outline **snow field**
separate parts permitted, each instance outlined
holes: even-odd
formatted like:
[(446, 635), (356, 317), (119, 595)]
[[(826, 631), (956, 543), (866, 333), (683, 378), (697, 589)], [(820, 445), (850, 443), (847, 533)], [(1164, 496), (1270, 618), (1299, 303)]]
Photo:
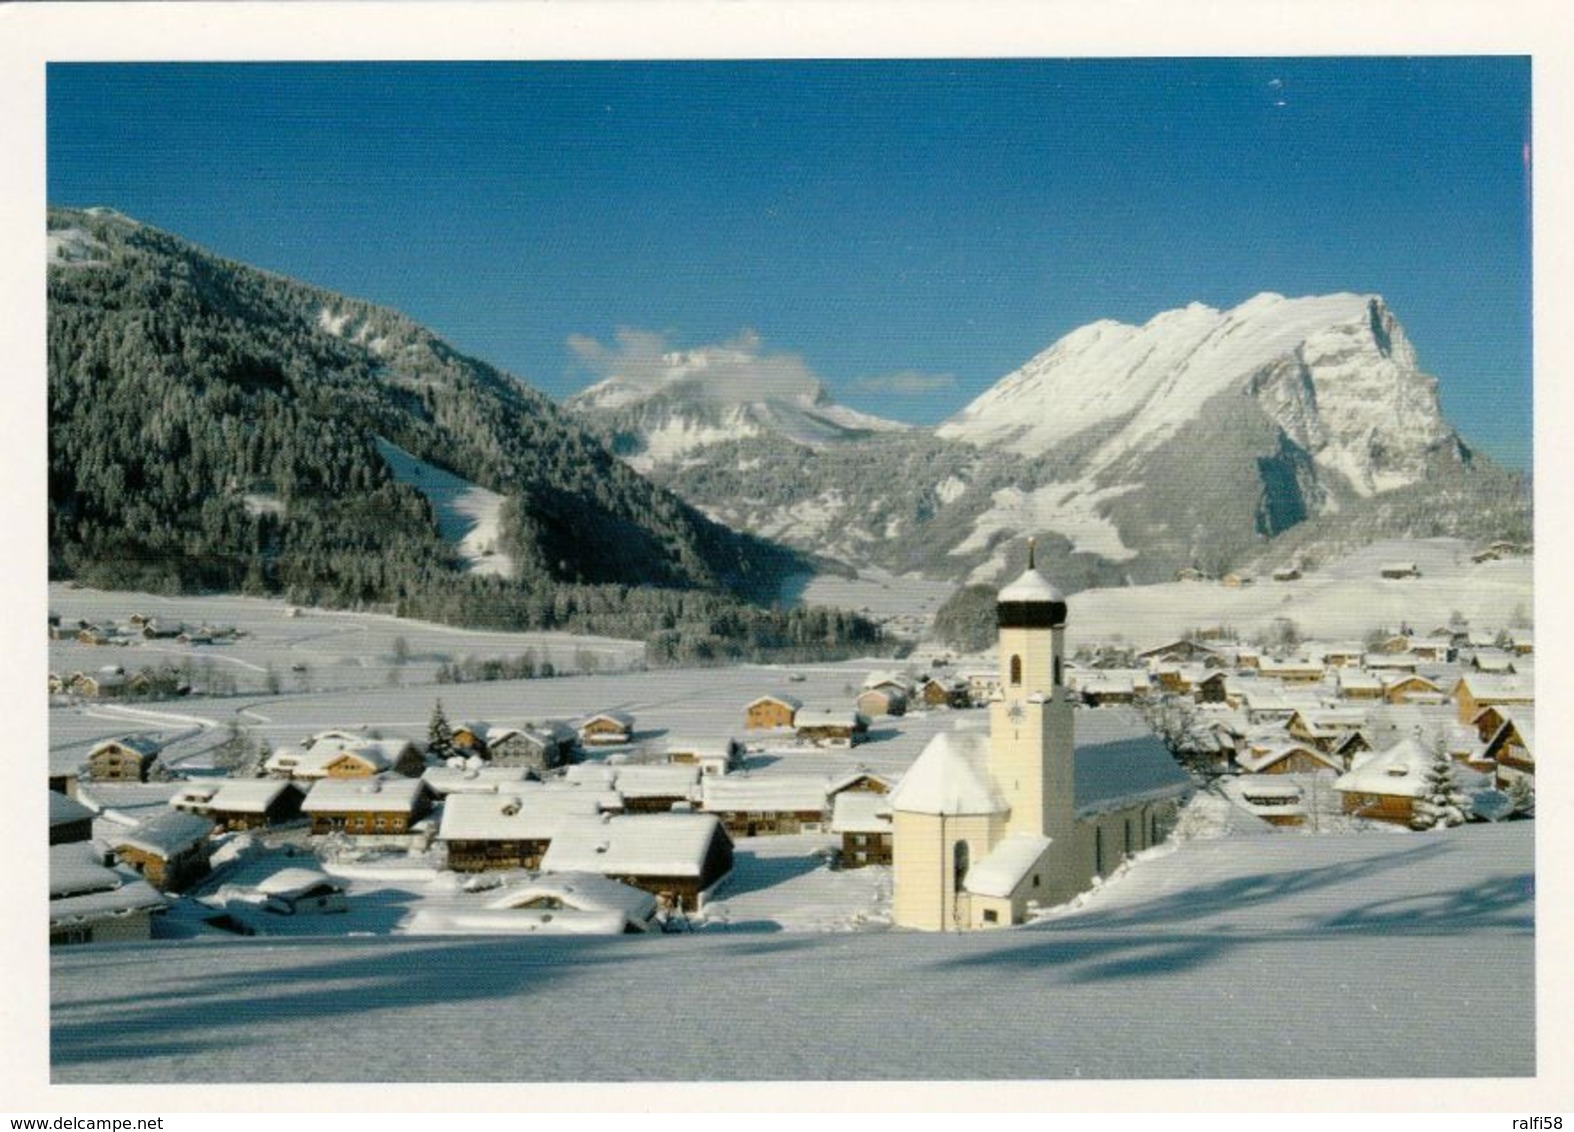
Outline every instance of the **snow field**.
[[(777, 935), (737, 930), (638, 938), (201, 940), (153, 945), (164, 962), (148, 962), (148, 945), (61, 949), (51, 956), (54, 1078), (57, 1083), (278, 1081), (985, 1080), (1515, 1077), (1534, 1073), (1532, 823), (1510, 823), (1407, 837), (1269, 837), (1188, 841), (1143, 859), (1091, 895), (1078, 910), (1022, 929), (962, 935), (900, 932)], [(412, 1035), (410, 1041), (367, 1041), (369, 1032)]]

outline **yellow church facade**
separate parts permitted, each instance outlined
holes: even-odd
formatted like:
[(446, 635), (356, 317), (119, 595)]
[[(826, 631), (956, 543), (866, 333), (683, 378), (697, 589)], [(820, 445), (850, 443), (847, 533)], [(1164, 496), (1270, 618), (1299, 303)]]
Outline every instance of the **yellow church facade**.
[(927, 745), (891, 796), (893, 828), (893, 918), (896, 925), (926, 930), (957, 931), (1022, 924), (1037, 910), (1066, 902), (1112, 871), (1125, 857), (1160, 842), (1172, 826), (1177, 807), (1191, 791), (1191, 783), (1133, 709), (1125, 708), (1077, 709), (1064, 680), (1065, 597), (1034, 568), (1031, 549), (1028, 569), (997, 596), (999, 688), (989, 704), (989, 732), (942, 732)]

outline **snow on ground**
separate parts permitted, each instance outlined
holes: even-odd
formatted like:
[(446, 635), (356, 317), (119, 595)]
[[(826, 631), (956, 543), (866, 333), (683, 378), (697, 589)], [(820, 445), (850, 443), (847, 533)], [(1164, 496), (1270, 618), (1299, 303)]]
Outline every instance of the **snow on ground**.
[(134, 613), (153, 617), (162, 623), (235, 628), (243, 635), (205, 645), (185, 645), (173, 639), (135, 639), (125, 647), (85, 645), (72, 640), (49, 642), (49, 667), (55, 672), (93, 671), (105, 665), (122, 665), (128, 673), (144, 667), (193, 663), (198, 684), (205, 670), (222, 670), (234, 675), (240, 692), (263, 691), (270, 666), (286, 691), (381, 687), (396, 681), (402, 684), (432, 683), (439, 665), (468, 658), (513, 658), (532, 649), (538, 661), (550, 660), (558, 671), (575, 671), (589, 658), (598, 671), (613, 671), (644, 662), (644, 645), (639, 641), (551, 632), (514, 632), (474, 630), (371, 613), (291, 606), (279, 600), (236, 596), (166, 596), (76, 588), (68, 584), (50, 584), (49, 607), (68, 626), (80, 620), (126, 624)]
[[(1047, 484), (1028, 493), (1014, 487), (993, 492), (991, 509), (978, 516), (970, 536), (950, 551), (953, 556), (969, 554), (990, 546), (1000, 533), (1039, 530), (1052, 527), (1073, 542), (1073, 550), (1100, 555), (1114, 562), (1136, 558), (1136, 553), (1125, 546), (1114, 524), (1099, 511), (1103, 504), (1136, 489), (1137, 485), (1124, 485), (1100, 490), (1089, 480), (1076, 482)], [(1005, 564), (1009, 540), (1000, 540), (1000, 550), (972, 572), (968, 581), (987, 583), (998, 577)]]
[(1522, 1077), (1535, 1073), (1532, 822), (1397, 837), (1287, 836), (1193, 840), (1145, 855), (1074, 909), (1025, 928), (960, 935), (902, 931), (776, 934), (747, 916), (750, 891), (721, 899), (734, 912), (732, 929), (649, 937), (212, 939), (56, 949), (51, 959), (51, 1042), (54, 1082), (489, 1081), (999, 1080)]
[(499, 549), (501, 512), (505, 497), (420, 460), (392, 443), (378, 437), (376, 444), (396, 480), (416, 487), (432, 504), (442, 538), (456, 547), (472, 573), (512, 578), (515, 568), (512, 558)]
[[(1082, 591), (1069, 597), (1067, 634), (1073, 648), (1078, 641), (1123, 639), (1140, 647), (1172, 639), (1188, 628), (1226, 625), (1245, 635), (1269, 628), (1277, 618), (1290, 618), (1303, 634), (1325, 640), (1361, 640), (1374, 628), (1396, 629), (1402, 622), (1423, 633), (1446, 624), (1457, 610), (1475, 627), (1497, 629), (1528, 621), (1534, 612), (1533, 567), (1529, 557), (1472, 564), (1473, 544), (1453, 539), (1395, 540), (1375, 544), (1329, 566), (1308, 571), (1298, 582), (1276, 582), (1264, 575), (1251, 585), (1233, 589), (1214, 582), (1182, 582), (1126, 588)], [(1388, 562), (1416, 562), (1421, 577), (1392, 581), (1379, 577), (1379, 567)]]

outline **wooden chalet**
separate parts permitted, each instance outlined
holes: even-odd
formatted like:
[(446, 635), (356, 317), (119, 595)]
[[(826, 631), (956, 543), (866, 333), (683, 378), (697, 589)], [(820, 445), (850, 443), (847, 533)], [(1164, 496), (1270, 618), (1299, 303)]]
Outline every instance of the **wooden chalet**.
[(1196, 695), (1199, 702), (1211, 704), (1223, 704), (1228, 702), (1227, 688), (1228, 676), (1224, 671), (1216, 671), (1201, 680), (1196, 687)]
[(827, 820), (829, 805), (827, 780), (818, 776), (763, 775), (759, 776), (732, 775), (707, 779), (701, 784), (701, 810), (715, 815), (733, 838), (821, 832)]
[(1280, 743), (1236, 756), (1236, 762), (1245, 773), (1253, 775), (1279, 775), (1330, 772), (1338, 773), (1344, 770), (1342, 762), (1336, 757), (1308, 743)]
[(53, 946), (150, 940), (152, 917), (168, 907), (165, 898), (146, 880), (106, 866), (89, 841), (73, 841), (49, 847), (49, 945)]
[(1274, 570), (1271, 575), (1273, 581), (1278, 582), (1287, 582), (1300, 580), (1302, 577), (1302, 571), (1296, 567), (1288, 567)]
[(1534, 723), (1528, 716), (1511, 715), (1506, 718), (1487, 744), (1484, 756), (1496, 765), (1496, 782), (1499, 787), (1507, 787), (1520, 778), (1535, 778), (1534, 747)]
[(346, 779), (368, 779), (394, 770), (392, 762), (380, 747), (370, 745), (353, 748), (339, 748), (318, 744), (309, 750), (292, 746), (282, 747), (272, 753), (264, 763), (265, 772), (271, 776), (299, 780)]
[[(676, 807), (691, 805), (699, 799), (701, 773), (698, 764), (677, 764), (663, 765), (625, 765), (617, 768), (614, 788), (621, 797), (624, 811), (628, 813), (659, 813), (672, 811)], [(706, 776), (707, 783), (716, 779), (712, 776)]]
[(1217, 655), (1217, 649), (1190, 639), (1178, 639), (1148, 649), (1136, 654), (1136, 659), (1152, 665), (1188, 663), (1201, 663)]
[(300, 817), (304, 791), (293, 781), (275, 778), (208, 780), (181, 787), (170, 800), (171, 807), (184, 812), (198, 814), (211, 819), (219, 831), (240, 831), (269, 828), (294, 821)]
[(1322, 653), (1322, 661), (1325, 666), (1342, 669), (1359, 667), (1365, 655), (1365, 647), (1360, 645), (1336, 645), (1324, 649)]
[(715, 815), (695, 813), (639, 814), (564, 822), (557, 830), (540, 866), (544, 874), (589, 873), (614, 879), (656, 895), (667, 906), (692, 911), (698, 910), (706, 897), (733, 869), (733, 842)]
[(1456, 681), (1451, 694), (1458, 707), (1458, 720), (1462, 723), (1471, 723), (1481, 709), (1488, 706), (1522, 707), (1534, 703), (1534, 686), (1532, 680), (1519, 676), (1495, 676), (1483, 674), (1466, 674)]
[(1426, 677), (1411, 672), (1395, 676), (1391, 676), (1384, 680), (1382, 697), (1385, 702), (1392, 704), (1415, 703), (1441, 703), (1447, 696), (1438, 685)]
[(581, 722), (577, 729), (579, 742), (588, 747), (628, 744), (632, 740), (634, 732), (634, 717), (628, 713), (617, 711), (604, 711), (591, 716)]
[(1380, 677), (1362, 669), (1338, 667), (1335, 674), (1335, 685), (1338, 698), (1349, 701), (1381, 701), (1384, 697), (1384, 683)]
[(568, 820), (599, 820), (602, 813), (602, 794), (593, 790), (557, 789), (539, 785), (495, 794), (453, 794), (444, 803), (438, 838), (446, 847), (448, 867), (458, 873), (514, 869), (537, 870), (559, 827)]
[(117, 666), (98, 670), (92, 673), (75, 673), (71, 679), (68, 690), (73, 694), (87, 698), (110, 698), (122, 694), (125, 688), (126, 678), (122, 669)]
[(410, 833), (413, 826), (431, 811), (431, 796), (422, 779), (383, 776), (374, 778), (322, 778), (313, 785), (302, 805), (302, 813), (309, 817), (313, 836), (340, 833), (351, 835), (400, 835)]
[(1342, 810), (1347, 814), (1407, 826), (1414, 815), (1414, 802), (1426, 793), (1426, 777), (1434, 757), (1416, 739), (1407, 739), (1386, 750), (1372, 753), (1356, 761), (1352, 769), (1335, 780), (1333, 786), (1342, 796)]
[(926, 676), (921, 680), (915, 693), (917, 701), (927, 708), (949, 707), (954, 708), (964, 708), (970, 705), (970, 696), (966, 682), (958, 678), (942, 680), (933, 676)]
[(89, 749), (86, 764), (89, 776), (97, 782), (145, 782), (154, 763), (162, 750), (162, 744), (149, 736), (127, 736), (103, 741)]
[(1303, 709), (1294, 712), (1286, 725), (1286, 732), (1293, 738), (1309, 744), (1323, 752), (1329, 752), (1345, 734), (1359, 729), (1367, 724), (1367, 712), (1361, 709)]
[(1421, 573), (1417, 565), (1413, 562), (1395, 562), (1382, 565), (1379, 572), (1382, 578), (1391, 580), (1419, 578)]
[(728, 774), (742, 763), (744, 748), (739, 741), (731, 737), (707, 739), (682, 738), (666, 738), (662, 745), (661, 752), (667, 763), (673, 765), (698, 767), (701, 777), (707, 777)]
[(850, 748), (864, 741), (867, 736), (869, 721), (867, 716), (855, 710), (827, 707), (815, 709), (804, 708), (796, 715), (795, 732), (798, 743), (829, 748)]
[(794, 727), (796, 713), (803, 707), (801, 701), (791, 696), (766, 695), (760, 697), (745, 706), (745, 729), (750, 730), (768, 730)]
[(117, 858), (143, 876), (155, 887), (166, 892), (179, 892), (209, 873), (209, 837), (214, 825), (207, 817), (173, 810), (167, 810), (135, 827), (112, 836), (108, 841)]
[(1275, 678), (1288, 685), (1304, 685), (1321, 683), (1326, 675), (1326, 667), (1320, 660), (1315, 661), (1304, 658), (1282, 659), (1262, 658), (1258, 665), (1260, 676), (1268, 678)]
[(872, 865), (891, 865), (893, 858), (893, 828), (890, 801), (884, 793), (850, 790), (835, 795), (830, 830), (842, 837), (840, 863), (842, 868), (854, 868)]
[(1491, 674), (1508, 675), (1515, 675), (1515, 658), (1512, 654), (1499, 650), (1477, 650), (1471, 658), (1470, 666), (1474, 671)]
[(872, 719), (883, 716), (895, 717), (905, 715), (907, 706), (907, 698), (902, 692), (887, 686), (884, 685), (863, 690), (856, 698), (855, 705), (859, 713)]
[(486, 734), (482, 751), (494, 766), (523, 766), (539, 772), (554, 770), (572, 763), (579, 736), (576, 729), (558, 719), (528, 723), (521, 727), (490, 728)]

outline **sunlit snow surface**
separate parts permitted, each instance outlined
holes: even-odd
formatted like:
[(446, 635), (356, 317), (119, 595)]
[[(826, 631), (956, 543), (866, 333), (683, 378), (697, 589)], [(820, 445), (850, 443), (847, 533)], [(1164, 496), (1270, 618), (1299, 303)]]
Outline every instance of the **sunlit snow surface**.
[(798, 934), (749, 927), (681, 936), (548, 939), (350, 939), (234, 940), (58, 949), (53, 955), (53, 1074), (55, 1082), (454, 1081), (1438, 1077), (1521, 1076), (1534, 1073), (1532, 822), (1400, 836), (1268, 836), (1193, 840), (1143, 859), (1070, 912), (1026, 928), (958, 936), (900, 932)]

